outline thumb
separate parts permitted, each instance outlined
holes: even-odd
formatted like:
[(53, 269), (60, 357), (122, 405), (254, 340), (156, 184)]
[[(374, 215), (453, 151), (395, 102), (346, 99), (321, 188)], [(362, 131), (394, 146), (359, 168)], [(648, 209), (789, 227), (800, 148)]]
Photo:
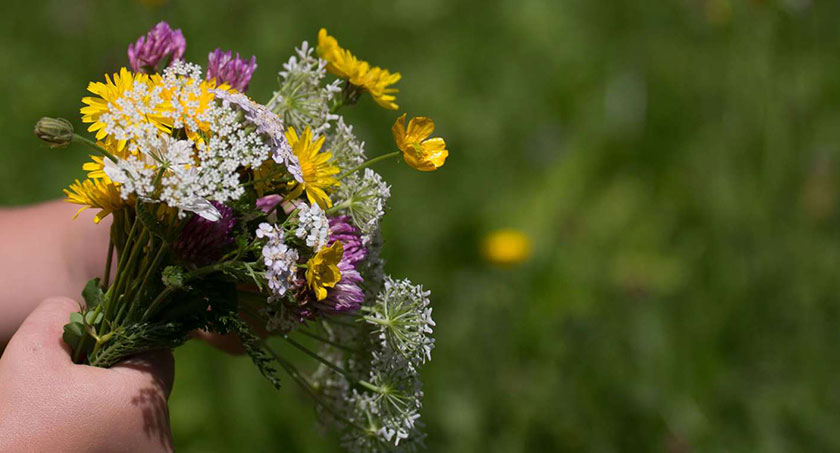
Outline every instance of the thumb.
[(44, 300), (31, 312), (18, 329), (9, 342), (3, 356), (25, 355), (29, 360), (46, 360), (56, 364), (72, 364), (70, 349), (62, 339), (63, 326), (68, 323), (70, 314), (79, 311), (80, 305), (74, 300), (63, 297), (55, 297)]

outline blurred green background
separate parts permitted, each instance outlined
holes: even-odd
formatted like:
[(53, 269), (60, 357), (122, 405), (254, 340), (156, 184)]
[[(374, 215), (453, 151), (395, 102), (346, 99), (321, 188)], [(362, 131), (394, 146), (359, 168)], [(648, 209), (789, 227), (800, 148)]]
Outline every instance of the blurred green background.
[[(433, 292), (437, 347), (423, 373), (426, 386), (425, 420), (430, 451), (840, 451), (840, 313), (838, 179), (840, 161), (840, 4), (805, 0), (685, 0), (672, 2), (561, 0), (398, 0), (275, 2), (205, 0), (157, 2), (53, 1), (5, 2), (0, 24), (0, 136), (0, 204), (13, 205), (52, 199), (81, 172), (85, 149), (55, 151), (42, 146), (30, 132), (41, 115), (67, 116), (81, 129), (78, 110), (87, 82), (127, 64), (126, 46), (162, 18), (183, 31), (188, 43), (186, 58), (201, 64), (216, 46), (258, 56), (259, 66), (248, 93), (258, 100), (269, 99), (279, 68), (303, 39), (313, 42), (321, 25), (363, 59), (403, 73), (398, 100), (402, 111), (434, 118), (452, 153), (443, 170), (421, 174), (403, 164), (378, 167), (393, 186), (391, 208), (384, 227), (389, 272), (421, 282)], [(170, 406), (177, 450), (188, 452), (265, 451), (335, 451), (338, 439), (317, 429), (311, 402), (292, 384), (276, 393), (245, 358), (227, 356), (199, 343), (177, 350), (177, 379)], [(478, 245), (487, 232), (500, 227), (520, 228), (534, 240), (533, 258), (517, 266), (500, 269), (482, 260)], [(373, 156), (395, 149), (388, 130), (396, 115), (365, 98), (347, 115)]]

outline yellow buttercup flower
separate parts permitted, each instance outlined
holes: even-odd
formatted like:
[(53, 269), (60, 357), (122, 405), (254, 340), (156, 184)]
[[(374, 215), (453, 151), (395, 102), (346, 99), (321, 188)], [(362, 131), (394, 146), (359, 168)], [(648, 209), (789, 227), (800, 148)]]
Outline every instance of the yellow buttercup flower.
[(369, 92), (377, 104), (384, 108), (394, 110), (398, 109), (394, 95), (400, 90), (389, 87), (401, 79), (401, 73), (392, 73), (385, 69), (371, 65), (367, 62), (359, 59), (347, 50), (339, 46), (335, 38), (327, 34), (327, 30), (323, 28), (319, 30), (318, 41), (318, 55), (327, 62), (327, 70), (337, 76), (348, 80), (350, 84)]
[(319, 152), (325, 140), (324, 136), (319, 137), (315, 142), (312, 141), (313, 135), (311, 130), (307, 125), (300, 138), (292, 126), (285, 133), (287, 141), (300, 162), (303, 182), (291, 181), (288, 185), (291, 191), (286, 198), (291, 199), (296, 198), (305, 192), (310, 204), (317, 204), (323, 209), (332, 207), (332, 203), (326, 191), (338, 186), (340, 182), (333, 176), (339, 173), (339, 168), (330, 164), (329, 160), (333, 155), (329, 152)]
[[(95, 132), (96, 140), (115, 141), (115, 145), (118, 150), (123, 150), (127, 140), (111, 138), (106, 130), (107, 123), (129, 126), (137, 123), (140, 117), (145, 122), (151, 122), (162, 131), (170, 132), (163, 118), (159, 116), (159, 106), (149, 104), (152, 96), (146, 95), (141, 98), (124, 96), (130, 92), (134, 92), (135, 84), (150, 84), (149, 76), (145, 74), (135, 74), (125, 68), (121, 68), (120, 72), (113, 74), (113, 79), (106, 74), (106, 82), (90, 82), (87, 90), (99, 97), (83, 97), (82, 102), (87, 105), (81, 108), (82, 121), (86, 123), (93, 123), (88, 127), (88, 132)], [(103, 120), (103, 115), (107, 115), (107, 119)]]
[(327, 296), (327, 288), (332, 288), (341, 280), (341, 274), (338, 265), (343, 255), (344, 250), (341, 242), (335, 241), (332, 246), (323, 248), (307, 261), (307, 269), (305, 274), (307, 282), (319, 301), (324, 300)]
[(405, 123), (406, 113), (397, 119), (392, 127), (392, 133), (397, 146), (403, 153), (404, 160), (415, 169), (422, 171), (433, 171), (442, 166), (449, 154), (444, 139), (439, 137), (427, 138), (434, 132), (434, 123), (431, 119), (424, 117), (415, 117), (410, 120), (406, 130)]
[(78, 180), (67, 189), (64, 189), (68, 202), (83, 205), (79, 210), (74, 217), (75, 218), (84, 210), (90, 208), (97, 208), (101, 210), (94, 216), (94, 222), (98, 223), (105, 217), (115, 211), (123, 207), (126, 203), (120, 197), (120, 192), (118, 186), (106, 177), (95, 179), (87, 179), (83, 181)]
[(511, 265), (519, 263), (530, 257), (532, 247), (530, 238), (520, 231), (513, 229), (502, 229), (490, 233), (485, 237), (482, 248), (483, 254), (489, 262), (500, 265)]

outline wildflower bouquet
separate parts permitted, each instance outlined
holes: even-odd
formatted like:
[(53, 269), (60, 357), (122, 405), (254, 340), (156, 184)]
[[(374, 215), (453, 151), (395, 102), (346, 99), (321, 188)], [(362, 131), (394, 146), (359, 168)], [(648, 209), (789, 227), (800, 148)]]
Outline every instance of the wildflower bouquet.
[[(98, 210), (94, 222), (112, 217), (104, 276), (88, 281), (82, 294), (86, 305), (71, 316), (63, 334), (76, 362), (105, 368), (139, 351), (175, 347), (185, 342), (196, 328), (220, 334), (235, 333), (261, 372), (278, 388), (280, 369), (314, 398), (323, 421), (339, 426), (348, 447), (358, 450), (414, 449), (423, 442), (418, 419), (422, 395), (417, 369), (429, 359), (433, 344), (428, 292), (406, 280), (396, 280), (382, 273), (380, 225), (390, 188), (369, 166), (379, 161), (400, 156), (417, 170), (430, 171), (442, 166), (448, 154), (443, 138), (429, 138), (435, 126), (429, 118), (397, 118), (392, 129), (397, 151), (368, 159), (363, 144), (338, 112), (367, 93), (382, 107), (396, 111), (394, 84), (401, 76), (358, 59), (322, 29), (315, 50), (304, 41), (279, 73), (279, 88), (265, 105), (244, 95), (257, 62), (218, 49), (211, 53), (204, 77), (200, 66), (182, 61), (186, 44), (181, 32), (162, 22), (127, 48), (130, 66), (87, 87), (92, 96), (83, 98), (82, 119), (96, 140), (77, 135), (67, 120), (44, 118), (35, 126), (36, 135), (56, 148), (79, 142), (96, 151), (83, 166), (88, 176), (66, 188), (67, 201)], [(311, 367), (300, 366), (270, 347), (257, 330), (272, 333), (313, 359)], [(327, 83), (327, 72), (339, 77)]]

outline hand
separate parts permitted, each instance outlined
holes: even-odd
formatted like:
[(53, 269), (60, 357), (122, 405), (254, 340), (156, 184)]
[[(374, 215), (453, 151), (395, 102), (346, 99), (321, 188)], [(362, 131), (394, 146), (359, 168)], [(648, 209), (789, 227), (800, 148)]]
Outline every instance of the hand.
[(174, 363), (170, 351), (158, 351), (142, 354), (107, 369), (74, 364), (70, 357), (70, 349), (61, 339), (63, 325), (68, 322), (70, 313), (79, 309), (75, 301), (65, 298), (51, 298), (43, 301), (26, 319), (12, 338), (0, 360), (0, 452), (29, 452), (57, 451), (68, 452), (135, 452), (172, 451), (167, 403), (174, 379)]

